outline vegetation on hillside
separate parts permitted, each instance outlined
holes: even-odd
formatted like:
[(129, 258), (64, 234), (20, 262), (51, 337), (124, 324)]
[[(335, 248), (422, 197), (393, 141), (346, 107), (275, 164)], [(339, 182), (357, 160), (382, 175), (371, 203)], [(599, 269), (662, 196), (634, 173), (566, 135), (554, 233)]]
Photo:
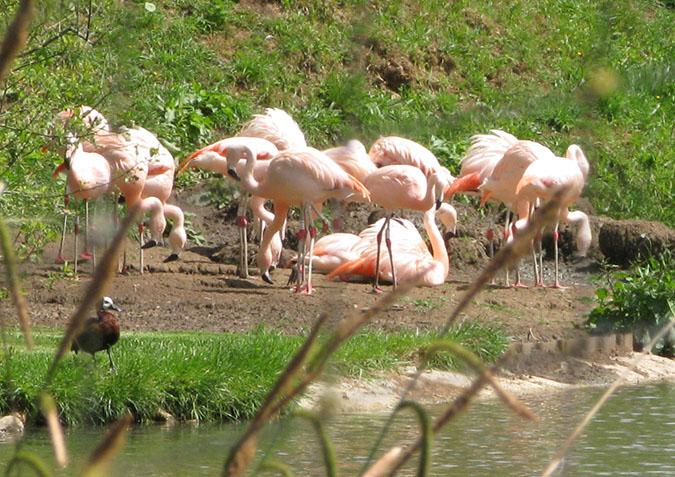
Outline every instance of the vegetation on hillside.
[[(55, 114), (67, 106), (88, 104), (100, 109), (114, 125), (137, 123), (155, 132), (178, 159), (210, 141), (235, 133), (250, 115), (271, 106), (287, 109), (301, 125), (310, 144), (323, 149), (355, 136), (367, 144), (383, 134), (403, 135), (424, 143), (454, 172), (471, 135), (500, 127), (521, 138), (541, 141), (561, 155), (570, 142), (582, 145), (592, 165), (586, 192), (599, 214), (660, 220), (675, 225), (673, 186), (673, 55), (675, 20), (672, 7), (652, 0), (603, 2), (578, 0), (481, 2), (428, 0), (420, 2), (351, 0), (315, 2), (301, 0), (267, 1), (189, 0), (101, 2), (51, 0), (39, 3), (27, 47), (0, 88), (0, 179), (9, 185), (0, 205), (0, 212), (24, 232), (29, 252), (42, 241), (53, 240), (64, 184), (50, 177), (59, 160), (55, 146), (63, 140), (55, 126)], [(0, 21), (6, 26), (18, 1), (0, 0)]]

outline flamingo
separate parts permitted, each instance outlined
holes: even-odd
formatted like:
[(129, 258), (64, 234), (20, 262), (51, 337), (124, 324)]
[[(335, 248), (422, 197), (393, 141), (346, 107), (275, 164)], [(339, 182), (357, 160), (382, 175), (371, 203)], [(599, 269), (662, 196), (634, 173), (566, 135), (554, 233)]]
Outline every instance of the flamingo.
[[(258, 182), (263, 179), (269, 166), (269, 159), (277, 155), (279, 151), (275, 145), (268, 140), (256, 137), (247, 137), (237, 136), (220, 140), (193, 153), (180, 163), (177, 175), (183, 172), (186, 168), (197, 167), (228, 176), (228, 164), (226, 158), (230, 147), (237, 145), (247, 144), (257, 151), (257, 160), (253, 172), (254, 177)], [(245, 208), (248, 201), (248, 197), (243, 196), (239, 206), (236, 223), (240, 230), (240, 257), (238, 271), (240, 277), (244, 278), (248, 277), (248, 259), (246, 229), (248, 224), (246, 219)], [(265, 209), (264, 201), (254, 197), (250, 202), (250, 206), (255, 216), (268, 225), (273, 221), (274, 215)], [(272, 245), (273, 255), (272, 265), (276, 265), (279, 259), (282, 247), (280, 234), (273, 239)], [(236, 166), (237, 173), (243, 174), (246, 161), (242, 159)]]
[(450, 176), (449, 170), (441, 165), (433, 153), (425, 147), (418, 143), (406, 138), (395, 136), (385, 136), (380, 138), (373, 143), (369, 151), (369, 155), (372, 161), (379, 167), (390, 165), (410, 165), (418, 168), (428, 177), (435, 173), (441, 172)]
[(435, 221), (436, 214), (448, 230), (454, 230), (457, 217), (455, 209), (450, 204), (444, 203), (437, 208), (434, 204), (424, 215), (424, 225), (432, 247), (432, 253), (413, 224), (405, 219), (396, 219), (392, 221), (392, 233), (396, 240), (395, 251), (398, 259), (393, 263), (384, 261), (379, 271), (377, 265), (381, 251), (377, 245), (379, 232), (385, 219), (381, 219), (361, 233), (361, 241), (353, 247), (360, 252), (360, 256), (341, 265), (327, 275), (329, 277), (356, 275), (370, 278), (379, 276), (382, 280), (394, 281), (396, 276), (399, 283), (405, 283), (414, 280), (421, 286), (439, 286), (443, 284), (449, 272), (449, 260), (446, 245)]
[[(56, 178), (60, 172), (66, 171), (68, 188), (74, 196), (85, 201), (85, 249), (82, 255), (83, 259), (92, 257), (87, 250), (89, 245), (89, 201), (97, 199), (107, 193), (111, 178), (110, 166), (104, 157), (96, 153), (85, 152), (81, 143), (78, 142), (74, 134), (68, 133), (68, 140), (69, 144), (66, 151), (64, 161), (55, 170), (52, 177)], [(64, 227), (61, 244), (57, 260), (60, 264), (64, 261), (62, 256), (63, 240), (67, 223), (67, 215), (64, 215)], [(77, 261), (77, 250), (75, 250), (75, 268)], [(79, 230), (76, 223), (76, 235)], [(95, 246), (93, 252), (95, 253)]]
[(280, 152), (289, 149), (298, 149), (308, 147), (303, 133), (298, 125), (290, 115), (281, 109), (275, 108), (267, 108), (264, 114), (255, 114), (252, 119), (243, 126), (237, 136), (248, 137), (256, 137), (268, 140), (276, 146)]
[[(440, 202), (446, 189), (450, 184), (449, 175), (442, 172), (433, 173), (428, 179), (420, 168), (409, 165), (389, 165), (380, 168), (368, 175), (363, 182), (364, 186), (369, 190), (372, 202), (384, 208), (389, 212), (382, 225), (377, 245), (380, 246), (382, 233), (385, 233), (385, 243), (389, 251), (390, 262), (394, 263), (390, 230), (392, 212), (397, 209), (409, 209), (423, 212), (429, 210), (435, 203)], [(379, 293), (379, 273), (375, 273), (375, 278), (373, 290)], [(392, 263), (391, 269), (394, 273), (393, 283), (396, 287), (395, 267)], [(375, 267), (379, 271), (379, 260)], [(377, 256), (378, 260), (380, 256), (378, 252)]]
[[(360, 141), (353, 139), (344, 146), (331, 148), (323, 151), (328, 157), (338, 164), (341, 168), (354, 177), (363, 182), (366, 176), (373, 172), (377, 169), (377, 165), (372, 161), (365, 147)], [(341, 202), (335, 204), (335, 208), (333, 222), (333, 228), (339, 231), (342, 227), (342, 216), (345, 204)]]
[[(151, 213), (150, 224), (151, 239), (145, 244), (141, 244), (141, 249), (149, 248), (157, 245), (166, 226), (166, 220), (164, 214), (164, 204), (161, 199), (152, 195), (147, 190), (144, 198), (144, 189), (149, 177), (149, 168), (153, 167), (154, 175), (159, 176), (170, 169), (169, 164), (165, 163), (165, 150), (159, 141), (148, 131), (141, 128), (127, 129), (123, 134), (106, 134), (98, 135), (95, 139), (95, 151), (107, 159), (112, 171), (111, 186), (117, 193), (122, 193), (128, 206), (133, 207), (139, 204), (141, 214)], [(158, 178), (158, 182), (166, 182), (166, 179), (162, 180)], [(139, 231), (143, 229), (141, 224)]]
[[(315, 227), (308, 227), (311, 216), (310, 204), (332, 198), (343, 199), (352, 194), (360, 194), (364, 199), (369, 200), (369, 192), (363, 184), (352, 176), (345, 172), (324, 154), (315, 149), (311, 148), (282, 152), (270, 161), (267, 173), (262, 181), (257, 181), (253, 174), (258, 155), (249, 145), (231, 146), (227, 159), (229, 167), (228, 173), (241, 183), (242, 188), (253, 195), (272, 200), (274, 204), (275, 216), (273, 221), (263, 234), (257, 260), (262, 278), (269, 283), (273, 283), (269, 275), (272, 253), (270, 247), (271, 239), (283, 227), (289, 208), (294, 205), (305, 206), (305, 229), (299, 232), (300, 245), (299, 264), (304, 264), (304, 240), (309, 232), (310, 237), (309, 254), (309, 271), (305, 285), (303, 284), (304, 266), (303, 273), (298, 273), (298, 284), (295, 291), (312, 294), (311, 277), (311, 261), (313, 244), (316, 233)], [(235, 166), (245, 154), (246, 165), (241, 176), (236, 171)]]
[(571, 212), (568, 207), (578, 199), (583, 189), (589, 169), (589, 164), (582, 149), (577, 145), (573, 144), (568, 147), (565, 157), (544, 158), (534, 162), (527, 167), (516, 187), (515, 192), (518, 200), (524, 200), (534, 204), (535, 199), (548, 200), (560, 189), (564, 190), (558, 223), (556, 223), (553, 235), (555, 248), (555, 279), (554, 288), (562, 288), (559, 282), (558, 231), (559, 220), (578, 224), (577, 239), (577, 246), (581, 255), (585, 256), (590, 245), (591, 239), (590, 225), (586, 214), (580, 211)]
[(76, 110), (68, 108), (58, 113), (58, 117), (61, 122), (68, 123), (74, 116), (81, 120), (87, 131), (93, 135), (99, 134), (110, 133), (110, 128), (108, 122), (102, 113), (89, 106), (81, 105)]
[[(354, 259), (358, 258), (358, 254), (355, 250), (355, 246), (361, 241), (362, 237), (356, 234), (336, 232), (325, 236), (318, 240), (314, 245), (313, 254), (312, 266), (315, 271), (326, 274), (331, 272), (342, 264)], [(297, 262), (298, 258), (297, 256), (290, 261)]]
[[(459, 191), (468, 193), (481, 195), (481, 208), (488, 201), (506, 204), (507, 215), (504, 238), (508, 238), (510, 231), (509, 225), (511, 212), (521, 217), (527, 216), (530, 205), (523, 201), (516, 207), (515, 189), (526, 168), (533, 162), (543, 158), (550, 159), (556, 157), (550, 149), (536, 142), (518, 139), (514, 136), (502, 130), (492, 130), (490, 134), (472, 135), (472, 144), (460, 162), (462, 166), (459, 177), (447, 191), (446, 198)], [(493, 226), (498, 213), (498, 208), (490, 215), (487, 235), (490, 245), (490, 259), (494, 254), (494, 237)], [(522, 286), (518, 267), (515, 286)], [(509, 286), (508, 270), (506, 276), (506, 285)], [(538, 277), (535, 257), (535, 277)]]

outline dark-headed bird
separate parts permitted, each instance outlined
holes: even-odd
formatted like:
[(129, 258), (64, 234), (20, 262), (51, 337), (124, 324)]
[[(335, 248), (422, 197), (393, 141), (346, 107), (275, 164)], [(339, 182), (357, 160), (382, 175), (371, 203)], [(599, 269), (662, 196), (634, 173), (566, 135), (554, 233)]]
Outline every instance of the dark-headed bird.
[(95, 353), (103, 350), (107, 351), (110, 362), (110, 371), (117, 372), (109, 348), (118, 342), (120, 335), (120, 328), (114, 314), (110, 313), (110, 309), (121, 313), (121, 309), (114, 305), (113, 300), (108, 297), (104, 297), (101, 302), (100, 308), (96, 317), (89, 318), (86, 323), (84, 329), (73, 341), (70, 349), (76, 353), (80, 350), (91, 353), (95, 363)]

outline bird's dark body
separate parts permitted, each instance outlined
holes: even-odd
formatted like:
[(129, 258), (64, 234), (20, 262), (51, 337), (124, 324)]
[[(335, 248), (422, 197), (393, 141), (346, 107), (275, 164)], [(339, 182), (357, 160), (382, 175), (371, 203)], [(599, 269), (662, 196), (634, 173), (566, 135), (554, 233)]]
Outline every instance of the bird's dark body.
[(120, 335), (120, 328), (114, 315), (105, 311), (98, 311), (97, 317), (88, 319), (85, 325), (85, 329), (74, 339), (71, 346), (71, 350), (77, 353), (80, 349), (93, 355), (97, 352), (107, 350), (116, 343), (118, 342)]

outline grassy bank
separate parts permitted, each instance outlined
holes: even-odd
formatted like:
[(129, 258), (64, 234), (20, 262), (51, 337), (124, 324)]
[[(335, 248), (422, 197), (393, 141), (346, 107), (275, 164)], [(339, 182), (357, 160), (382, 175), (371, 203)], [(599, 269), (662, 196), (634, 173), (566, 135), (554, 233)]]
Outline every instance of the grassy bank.
[[(427, 0), (412, 2), (381, 0), (247, 2), (200, 0), (162, 0), (154, 2), (93, 2), (74, 0), (40, 2), (25, 55), (19, 58), (2, 91), (0, 110), (0, 177), (8, 186), (0, 210), (23, 227), (28, 239), (53, 240), (58, 224), (53, 211), (62, 205), (63, 184), (50, 178), (59, 157), (42, 147), (49, 141), (56, 111), (85, 102), (100, 109), (114, 126), (134, 122), (155, 132), (178, 159), (213, 140), (234, 134), (251, 115), (269, 106), (285, 108), (296, 118), (312, 146), (324, 148), (355, 136), (368, 145), (380, 135), (401, 134), (425, 144), (454, 171), (473, 134), (500, 127), (521, 138), (542, 141), (560, 155), (571, 142), (582, 145), (592, 166), (585, 194), (600, 213), (619, 218), (656, 219), (675, 226), (673, 186), (673, 152), (672, 131), (674, 105), (672, 55), (675, 45), (675, 12), (671, 3), (648, 0), (592, 1), (583, 0), (483, 2)], [(1, 1), (0, 25), (8, 23), (15, 1)], [(188, 173), (178, 183), (184, 187), (191, 179)]]
[[(302, 337), (281, 335), (262, 329), (246, 334), (163, 333), (125, 333), (112, 352), (119, 373), (109, 373), (106, 353), (97, 354), (98, 367), (94, 367), (91, 356), (69, 354), (60, 365), (49, 390), (58, 403), (62, 421), (67, 424), (108, 422), (118, 418), (129, 409), (138, 420), (151, 420), (160, 408), (183, 420), (238, 420), (250, 418), (287, 362), (303, 341)], [(40, 418), (37, 397), (61, 335), (61, 330), (35, 330), (36, 351), (30, 353), (23, 350), (22, 336), (17, 332), (9, 333), (12, 383), (8, 385), (5, 372), (0, 378), (0, 414), (9, 410), (10, 403), (14, 403), (33, 423)], [(420, 350), (436, 339), (432, 334), (364, 332), (346, 343), (333, 359), (333, 366), (338, 372), (355, 375), (393, 368), (417, 360)], [(506, 339), (498, 330), (470, 325), (450, 332), (449, 338), (457, 340), (490, 362), (505, 349)], [(433, 364), (439, 369), (457, 366), (450, 356), (439, 356)]]

